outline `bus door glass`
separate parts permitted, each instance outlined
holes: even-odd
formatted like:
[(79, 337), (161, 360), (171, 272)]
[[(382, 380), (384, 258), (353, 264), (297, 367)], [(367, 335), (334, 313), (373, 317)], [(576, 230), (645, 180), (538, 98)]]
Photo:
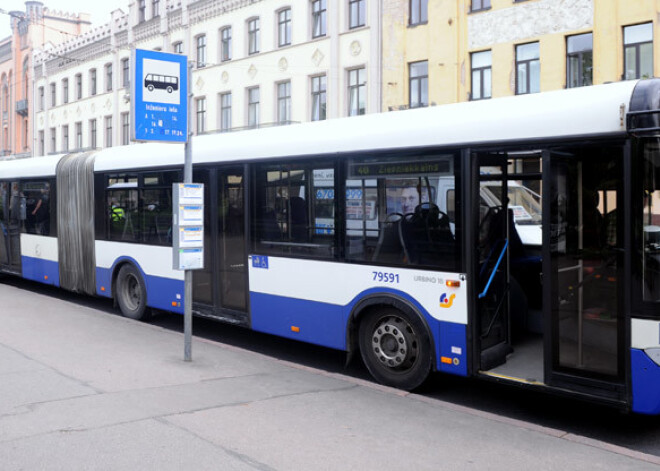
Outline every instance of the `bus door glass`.
[(478, 254), (477, 285), (478, 332), (481, 358), (480, 367), (482, 371), (489, 370), (505, 362), (506, 356), (511, 350), (510, 344), (509, 309), (509, 280), (508, 253), (509, 245), (507, 225), (507, 202), (490, 200), (488, 195), (493, 195), (493, 189), (497, 188), (500, 195), (507, 194), (506, 167), (506, 157), (495, 154), (477, 154), (479, 168), (478, 185), (473, 185), (473, 198), (476, 198), (478, 206), (478, 225), (474, 232)]
[(26, 202), (20, 190), (20, 184), (17, 180), (13, 182), (0, 182), (0, 265), (11, 272), (20, 273), (20, 234), (26, 218)]
[(205, 185), (205, 221), (204, 242), (205, 252), (204, 269), (193, 271), (193, 297), (196, 309), (204, 314), (219, 317), (230, 317), (235, 321), (246, 321), (242, 314), (247, 310), (247, 273), (245, 243), (245, 219), (243, 166), (212, 169), (196, 169), (193, 174), (194, 181)]
[[(544, 303), (545, 315), (551, 322), (551, 343), (546, 355), (546, 365), (550, 366), (546, 374), (546, 381), (553, 385), (577, 381), (584, 386), (586, 380), (593, 379), (595, 388), (604, 381), (621, 382), (623, 377), (623, 259), (623, 150), (620, 146), (569, 148), (550, 154), (549, 172), (544, 172), (544, 188), (549, 189), (548, 199), (549, 214), (544, 224), (549, 225), (550, 241), (544, 252), (544, 285), (549, 302)], [(606, 394), (613, 388), (602, 388), (594, 393)]]

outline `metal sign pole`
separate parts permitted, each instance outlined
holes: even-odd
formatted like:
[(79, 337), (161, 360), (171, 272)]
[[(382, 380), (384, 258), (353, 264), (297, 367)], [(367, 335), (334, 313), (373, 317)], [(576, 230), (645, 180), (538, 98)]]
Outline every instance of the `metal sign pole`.
[[(186, 269), (184, 272), (184, 361), (192, 361), (192, 270)], [(188, 135), (185, 144), (184, 177), (184, 183), (192, 183), (192, 141), (191, 120), (192, 98), (193, 94), (192, 87), (192, 72), (193, 62), (189, 61), (187, 65), (188, 101), (187, 120), (188, 124), (187, 129)]]

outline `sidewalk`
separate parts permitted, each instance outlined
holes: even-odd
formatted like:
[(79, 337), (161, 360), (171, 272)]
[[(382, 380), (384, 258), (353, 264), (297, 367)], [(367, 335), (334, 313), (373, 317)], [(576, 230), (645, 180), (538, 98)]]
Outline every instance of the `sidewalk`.
[(242, 349), (194, 338), (192, 363), (183, 362), (183, 335), (0, 283), (0, 470), (13, 470), (318, 470), (515, 470), (519, 469), (598, 470), (630, 470), (657, 469), (659, 458), (427, 398), (284, 362)]

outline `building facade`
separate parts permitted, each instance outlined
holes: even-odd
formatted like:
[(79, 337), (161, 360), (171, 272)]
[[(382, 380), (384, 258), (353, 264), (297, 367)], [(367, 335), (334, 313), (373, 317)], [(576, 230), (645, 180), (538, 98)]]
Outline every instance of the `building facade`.
[(12, 35), (0, 41), (0, 110), (1, 114), (0, 133), (0, 156), (31, 156), (33, 151), (32, 128), (33, 104), (33, 56), (34, 50), (46, 44), (56, 44), (76, 36), (89, 29), (90, 24), (89, 15), (81, 14), (77, 15), (49, 10), (41, 2), (27, 1), (25, 11), (13, 11), (9, 13)]
[(657, 75), (660, 71), (656, 55), (660, 2), (656, 0), (607, 0), (441, 0), (433, 2), (426, 0), (383, 0), (383, 17), (383, 109), (397, 109), (539, 92)]
[(301, 2), (288, 0), (180, 0), (139, 0), (128, 5), (128, 14), (118, 9), (112, 15), (111, 22), (58, 46), (47, 48), (35, 58), (36, 98), (35, 131), (33, 135), (36, 156), (78, 149), (106, 147), (130, 143), (130, 51), (136, 48), (186, 54), (193, 65), (191, 89), (193, 96), (191, 128), (197, 134), (379, 112), (382, 98), (380, 92), (380, 17), (379, 2), (364, 0), (314, 0)]

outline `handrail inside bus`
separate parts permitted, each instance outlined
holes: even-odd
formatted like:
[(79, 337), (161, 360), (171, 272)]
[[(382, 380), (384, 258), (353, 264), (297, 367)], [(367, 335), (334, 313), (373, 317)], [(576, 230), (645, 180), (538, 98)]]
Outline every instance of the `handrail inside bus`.
[(482, 293), (478, 294), (478, 298), (481, 299), (485, 297), (488, 291), (490, 286), (502, 260), (508, 246), (508, 239), (505, 239), (505, 243), (499, 256), (495, 266), (492, 271), (489, 279)]

